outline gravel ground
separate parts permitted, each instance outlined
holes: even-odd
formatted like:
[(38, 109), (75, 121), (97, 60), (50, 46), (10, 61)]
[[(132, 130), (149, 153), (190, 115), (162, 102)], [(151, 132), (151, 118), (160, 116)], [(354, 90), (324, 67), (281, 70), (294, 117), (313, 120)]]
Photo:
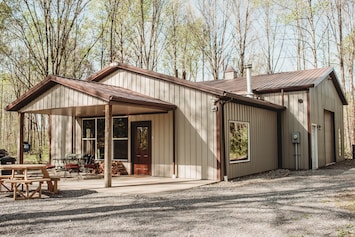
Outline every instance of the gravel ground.
[(12, 201), (5, 193), (0, 193), (0, 236), (165, 236), (185, 236), (189, 237), (222, 236), (355, 236), (355, 161), (348, 160), (331, 166), (314, 171), (300, 171), (278, 170), (230, 181), (207, 185), (183, 191), (140, 195), (115, 195), (88, 190), (62, 191), (56, 196), (39, 200)]

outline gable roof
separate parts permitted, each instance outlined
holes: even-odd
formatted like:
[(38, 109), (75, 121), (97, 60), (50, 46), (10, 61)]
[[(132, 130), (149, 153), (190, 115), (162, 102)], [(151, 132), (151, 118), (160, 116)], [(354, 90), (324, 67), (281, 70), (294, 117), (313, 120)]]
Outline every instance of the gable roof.
[[(310, 88), (315, 87), (321, 83), (324, 80), (329, 77), (332, 81), (337, 92), (344, 106), (348, 104), (345, 96), (343, 92), (334, 70), (331, 66), (327, 68), (313, 69), (278, 73), (272, 74), (258, 75), (252, 76), (252, 87), (253, 93), (258, 94), (262, 94), (280, 92), (282, 89), (284, 92), (293, 91), (297, 91), (306, 90)], [(246, 94), (246, 89), (247, 87), (245, 78), (236, 78), (229, 80), (218, 80), (201, 82), (199, 83), (203, 85), (207, 85), (227, 91), (239, 94)]]
[(124, 88), (102, 84), (94, 82), (87, 81), (75, 79), (71, 79), (57, 76), (49, 76), (31, 89), (25, 93), (16, 100), (10, 104), (6, 106), (5, 110), (10, 111), (17, 111), (25, 106), (45, 92), (51, 88), (57, 85), (62, 85), (64, 86), (102, 100), (108, 103), (117, 102), (126, 103), (136, 105), (142, 105), (150, 107), (154, 107), (163, 109), (168, 110), (174, 109), (177, 107), (170, 103), (135, 92)]
[(238, 103), (257, 107), (276, 111), (285, 109), (285, 107), (278, 105), (265, 101), (258, 99), (250, 98), (221, 88), (210, 86), (212, 85), (198, 83), (186, 80), (171, 76), (148, 70), (140, 68), (117, 62), (115, 62), (90, 76), (86, 79), (89, 81), (93, 81), (98, 82), (102, 80), (111, 74), (117, 71), (122, 70), (153, 78), (159, 80), (166, 81), (178, 85), (205, 92), (216, 96), (229, 101), (233, 101)]

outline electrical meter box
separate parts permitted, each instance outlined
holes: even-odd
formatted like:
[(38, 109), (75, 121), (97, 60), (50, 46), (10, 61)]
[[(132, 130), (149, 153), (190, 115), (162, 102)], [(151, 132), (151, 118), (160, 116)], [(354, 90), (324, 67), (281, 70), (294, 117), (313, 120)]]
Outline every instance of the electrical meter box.
[(292, 132), (292, 143), (295, 144), (299, 144), (300, 142), (300, 132)]

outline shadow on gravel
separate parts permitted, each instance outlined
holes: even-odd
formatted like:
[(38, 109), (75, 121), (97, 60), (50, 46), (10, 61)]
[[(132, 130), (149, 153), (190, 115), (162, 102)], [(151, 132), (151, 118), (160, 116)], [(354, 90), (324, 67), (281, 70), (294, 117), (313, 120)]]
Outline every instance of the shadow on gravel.
[[(276, 190), (274, 184), (269, 184), (266, 190), (256, 193), (240, 193), (236, 187), (202, 187), (192, 190), (182, 191), (178, 198), (167, 197), (163, 196), (150, 197), (137, 195), (129, 197), (127, 203), (104, 203), (110, 200), (121, 198), (116, 196), (94, 197), (88, 197), (83, 204), (83, 200), (78, 201), (78, 205), (71, 206), (67, 209), (55, 210), (49, 210), (21, 213), (4, 214), (0, 215), (0, 227), (28, 225), (29, 224), (49, 224), (67, 222), (69, 217), (72, 222), (79, 221), (94, 221), (98, 218), (114, 218), (118, 216), (132, 217), (133, 218), (137, 216), (141, 217), (145, 216), (149, 219), (153, 216), (174, 216), (174, 213), (183, 211), (190, 212), (202, 210), (214, 213), (222, 208), (229, 208), (248, 207), (250, 212), (263, 209), (274, 213), (278, 213), (281, 219), (286, 217), (290, 209), (294, 209), (293, 212), (302, 215), (309, 215), (309, 213), (331, 213), (340, 218), (353, 219), (355, 215), (346, 211), (336, 210), (326, 206), (313, 206), (299, 202), (299, 198), (303, 199), (311, 196), (321, 199), (325, 188), (324, 185), (313, 187), (305, 186), (288, 190)], [(354, 183), (340, 182), (329, 182), (329, 180), (323, 180), (326, 184), (326, 190), (334, 192), (354, 187)], [(88, 195), (95, 192), (88, 190), (68, 190), (60, 193), (62, 199)], [(304, 182), (304, 180), (293, 179), (287, 185), (292, 185), (299, 182)], [(189, 191), (205, 196), (196, 196), (192, 197), (188, 195)], [(228, 189), (227, 193), (219, 193), (219, 189)], [(258, 183), (255, 187), (256, 188), (260, 185), (266, 186)], [(52, 198), (47, 200), (50, 203)]]
[(51, 195), (51, 198), (66, 198), (81, 197), (96, 193), (97, 193), (97, 191), (85, 189), (81, 189), (83, 190), (59, 190), (59, 192), (57, 194), (53, 195)]
[[(69, 205), (62, 209), (8, 213), (0, 213), (0, 227), (9, 227), (42, 224), (46, 225), (64, 223), (69, 221), (74, 222), (91, 221), (95, 222), (99, 218), (106, 220), (119, 217), (130, 218), (136, 223), (143, 220), (147, 221), (153, 218), (166, 219), (180, 215), (185, 216), (195, 212), (204, 214), (198, 217), (208, 218), (206, 223), (223, 218), (225, 213), (229, 213), (233, 208), (240, 218), (245, 218), (241, 222), (255, 221), (255, 217), (247, 216), (251, 213), (273, 213), (277, 217), (272, 221), (265, 218), (265, 224), (271, 223), (275, 226), (291, 222), (298, 218), (306, 218), (313, 215), (328, 216), (342, 220), (354, 220), (355, 214), (325, 204), (337, 194), (355, 188), (354, 173), (350, 172), (350, 176), (333, 176), (338, 172), (331, 172), (309, 171), (309, 177), (303, 177), (299, 175), (284, 177), (269, 181), (262, 181), (241, 186), (237, 186), (231, 182), (225, 185), (211, 185), (178, 192), (174, 195), (146, 195), (125, 196), (123, 201), (116, 201), (123, 197), (117, 196), (89, 196), (97, 192), (90, 190), (69, 190), (61, 191), (52, 198), (47, 199), (45, 205), (65, 205), (68, 200), (75, 200), (74, 198), (81, 197), (75, 205)], [(355, 167), (355, 163), (351, 159), (335, 166), (329, 166), (325, 169), (349, 170)]]

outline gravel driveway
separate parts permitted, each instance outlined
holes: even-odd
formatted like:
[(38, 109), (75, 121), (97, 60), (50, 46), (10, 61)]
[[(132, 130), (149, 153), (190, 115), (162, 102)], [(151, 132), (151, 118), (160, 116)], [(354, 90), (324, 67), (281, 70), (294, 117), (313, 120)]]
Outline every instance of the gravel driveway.
[(87, 190), (62, 191), (56, 196), (39, 200), (13, 201), (3, 193), (0, 196), (0, 236), (164, 236), (186, 236), (190, 237), (221, 236), (355, 236), (355, 163), (352, 159), (324, 169), (313, 171), (299, 171), (277, 170), (232, 181), (213, 184), (182, 191), (139, 195), (115, 195)]

